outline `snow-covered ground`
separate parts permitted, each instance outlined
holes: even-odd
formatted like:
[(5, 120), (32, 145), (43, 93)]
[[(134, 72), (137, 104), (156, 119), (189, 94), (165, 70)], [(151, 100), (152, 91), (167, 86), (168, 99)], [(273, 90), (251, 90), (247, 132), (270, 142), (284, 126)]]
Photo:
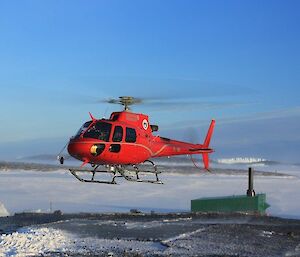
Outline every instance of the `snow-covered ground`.
[[(20, 212), (26, 210), (39, 210), (46, 211), (50, 210), (50, 202), (53, 210), (59, 209), (65, 212), (103, 212), (126, 211), (135, 208), (146, 211), (190, 211), (190, 200), (202, 197), (221, 196), (246, 194), (248, 180), (246, 175), (229, 175), (213, 173), (204, 173), (199, 170), (199, 174), (186, 175), (166, 173), (161, 174), (161, 178), (164, 183), (163, 185), (130, 182), (120, 179), (118, 185), (112, 185), (84, 183), (78, 181), (65, 170), (58, 171), (44, 172), (16, 170), (12, 171), (0, 172), (0, 200), (4, 205), (9, 213)], [(266, 211), (271, 215), (287, 217), (295, 217), (300, 218), (300, 206), (298, 203), (300, 199), (300, 178), (296, 175), (300, 173), (295, 171), (285, 173), (291, 173), (295, 176), (255, 176), (254, 183), (254, 188), (257, 193), (267, 193), (267, 202), (272, 206)]]

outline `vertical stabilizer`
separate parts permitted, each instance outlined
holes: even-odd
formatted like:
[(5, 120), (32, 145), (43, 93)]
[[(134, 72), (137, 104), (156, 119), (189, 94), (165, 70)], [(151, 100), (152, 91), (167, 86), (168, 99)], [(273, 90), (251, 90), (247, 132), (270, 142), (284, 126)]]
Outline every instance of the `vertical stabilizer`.
[[(209, 128), (205, 139), (203, 145), (203, 147), (209, 149), (209, 147), (211, 139), (214, 129), (215, 124), (215, 120), (212, 120)], [(204, 167), (206, 170), (209, 170), (209, 156), (208, 154), (210, 153), (205, 152), (207, 153), (202, 153), (202, 156)]]
[(203, 146), (208, 148), (210, 143), (211, 138), (212, 136), (215, 124), (215, 120), (212, 120), (206, 136)]

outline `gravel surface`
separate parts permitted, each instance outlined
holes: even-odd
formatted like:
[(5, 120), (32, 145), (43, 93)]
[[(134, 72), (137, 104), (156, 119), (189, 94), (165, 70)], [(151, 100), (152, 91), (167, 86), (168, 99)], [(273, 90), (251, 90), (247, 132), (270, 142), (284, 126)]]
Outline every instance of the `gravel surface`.
[[(50, 215), (45, 215), (43, 224), (43, 214), (24, 214), (17, 217), (1, 218), (0, 223), (3, 232), (0, 243), (0, 256), (25, 256), (29, 255), (38, 256), (172, 256), (176, 257), (183, 256), (241, 256), (245, 257), (286, 256), (300, 256), (300, 220), (291, 220), (272, 217), (241, 214), (216, 214), (175, 213), (171, 214), (83, 214), (53, 215), (52, 220)], [(27, 227), (22, 227), (22, 219)], [(9, 234), (9, 225), (11, 226)]]

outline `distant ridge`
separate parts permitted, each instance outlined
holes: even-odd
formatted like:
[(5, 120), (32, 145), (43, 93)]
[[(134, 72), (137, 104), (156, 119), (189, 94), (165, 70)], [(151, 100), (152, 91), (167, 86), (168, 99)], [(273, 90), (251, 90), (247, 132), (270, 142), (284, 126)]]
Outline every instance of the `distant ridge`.
[(2, 171), (19, 170), (23, 170), (42, 171), (51, 171), (58, 170), (60, 166), (56, 165), (46, 164), (34, 163), (16, 162), (7, 162), (1, 161), (0, 164), (0, 170)]
[[(38, 155), (26, 156), (18, 157), (17, 160), (34, 160), (51, 161), (55, 161), (57, 159), (57, 155), (51, 154), (42, 154)], [(65, 154), (63, 155), (65, 159), (67, 159), (71, 158), (71, 156), (67, 154)]]
[[(173, 173), (185, 175), (192, 174), (200, 174), (202, 173), (220, 175), (220, 174), (229, 175), (248, 175), (248, 169), (238, 168), (213, 168), (210, 173), (209, 173), (203, 169), (187, 164), (182, 163), (181, 166), (175, 163), (171, 164), (165, 163), (158, 163), (158, 167), (162, 172), (167, 173)], [(42, 172), (47, 172), (63, 170), (67, 170), (71, 168), (75, 169), (75, 166), (60, 165), (39, 163), (14, 162), (6, 162), (0, 161), (0, 171), (4, 171), (7, 172), (17, 170), (33, 171)], [(263, 176), (291, 176), (283, 173), (266, 171), (261, 171), (257, 170), (256, 173)], [(89, 167), (84, 168), (88, 171)]]

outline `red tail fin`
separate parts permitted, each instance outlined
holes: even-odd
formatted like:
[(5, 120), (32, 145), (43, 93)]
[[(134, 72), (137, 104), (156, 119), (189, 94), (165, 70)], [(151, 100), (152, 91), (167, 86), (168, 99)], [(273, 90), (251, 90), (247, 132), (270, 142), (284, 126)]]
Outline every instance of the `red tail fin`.
[(212, 120), (206, 136), (203, 146), (208, 148), (210, 143), (211, 138), (212, 136), (215, 124), (215, 120)]
[[(205, 148), (209, 148), (210, 141), (212, 136), (215, 124), (215, 120), (212, 120), (209, 128), (203, 145)], [(209, 170), (209, 157), (208, 153), (202, 153), (202, 157), (204, 166), (206, 170)]]

